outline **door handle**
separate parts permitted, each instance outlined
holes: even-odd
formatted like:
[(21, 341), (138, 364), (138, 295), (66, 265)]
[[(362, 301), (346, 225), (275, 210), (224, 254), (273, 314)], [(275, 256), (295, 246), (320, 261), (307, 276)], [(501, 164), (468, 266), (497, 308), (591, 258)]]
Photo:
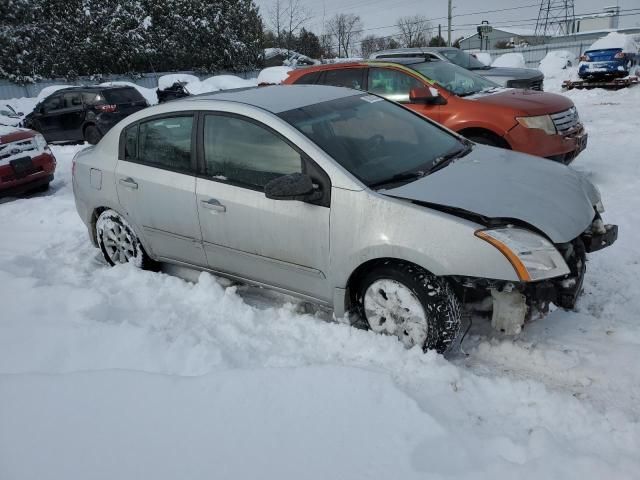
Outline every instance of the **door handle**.
[(219, 202), (218, 200), (214, 199), (209, 199), (207, 200), (201, 200), (201, 204), (203, 208), (206, 208), (216, 212), (226, 212), (226, 207)]
[(119, 179), (119, 183), (123, 186), (132, 189), (138, 189), (138, 185), (132, 178), (128, 177), (129, 178)]

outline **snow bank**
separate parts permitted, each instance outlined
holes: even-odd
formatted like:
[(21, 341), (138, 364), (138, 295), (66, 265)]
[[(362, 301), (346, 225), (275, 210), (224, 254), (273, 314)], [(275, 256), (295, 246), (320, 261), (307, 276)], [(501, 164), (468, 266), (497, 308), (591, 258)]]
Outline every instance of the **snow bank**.
[(486, 52), (475, 52), (473, 54), (477, 60), (478, 60), (485, 65), (490, 66), (492, 63), (492, 58), (490, 53)]
[(562, 75), (567, 68), (573, 66), (576, 62), (576, 58), (571, 52), (564, 50), (560, 50), (556, 51), (549, 51), (539, 64), (539, 70), (544, 74), (545, 78), (554, 78), (560, 75)]
[(521, 53), (515, 52), (511, 52), (502, 55), (495, 59), (492, 64), (493, 67), (523, 68), (527, 66), (524, 57)]
[(269, 67), (262, 70), (259, 74), (257, 80), (257, 84), (279, 84), (283, 82), (288, 76), (288, 72), (294, 70), (290, 67), (284, 66), (280, 66), (278, 67)]
[(606, 36), (595, 41), (586, 51), (600, 50), (605, 49), (615, 49), (619, 48), (626, 53), (638, 53), (638, 46), (631, 36), (616, 32), (611, 32)]

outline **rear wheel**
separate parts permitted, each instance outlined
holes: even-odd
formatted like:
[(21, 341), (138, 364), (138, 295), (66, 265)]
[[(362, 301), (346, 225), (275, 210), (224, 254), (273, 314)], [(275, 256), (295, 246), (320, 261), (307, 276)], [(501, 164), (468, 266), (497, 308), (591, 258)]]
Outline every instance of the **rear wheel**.
[(114, 210), (106, 210), (99, 215), (96, 224), (96, 235), (98, 242), (100, 248), (106, 261), (113, 266), (117, 264), (133, 263), (136, 266), (144, 269), (157, 270), (159, 264), (148, 256), (133, 230), (123, 217)]
[(458, 300), (449, 285), (444, 279), (436, 277), (422, 268), (409, 263), (389, 261), (368, 272), (361, 280), (356, 299), (361, 316), (365, 319), (370, 329), (377, 333), (395, 336), (408, 348), (418, 345), (424, 350), (433, 349), (441, 353), (446, 351), (450, 348), (460, 329), (460, 309)]
[(84, 133), (84, 137), (85, 141), (86, 141), (92, 145), (96, 145), (102, 137), (102, 135), (98, 128), (94, 125), (90, 125), (85, 128)]

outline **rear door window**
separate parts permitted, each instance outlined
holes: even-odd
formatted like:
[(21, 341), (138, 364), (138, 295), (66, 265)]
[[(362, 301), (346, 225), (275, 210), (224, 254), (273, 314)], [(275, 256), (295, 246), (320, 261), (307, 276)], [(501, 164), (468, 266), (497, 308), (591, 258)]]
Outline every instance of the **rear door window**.
[(83, 102), (87, 105), (92, 105), (96, 103), (97, 101), (97, 95), (99, 94), (92, 92), (82, 92), (82, 96)]
[(44, 100), (43, 105), (44, 113), (49, 113), (64, 108), (64, 103), (62, 95), (58, 94), (60, 95), (55, 95), (48, 98)]
[(296, 84), (313, 84), (317, 83), (318, 79), (320, 76), (321, 72), (311, 72), (300, 77), (295, 83)]
[(111, 89), (103, 91), (103, 95), (109, 104), (121, 104), (143, 102), (145, 101), (141, 94), (134, 88), (123, 88), (119, 89)]
[(125, 159), (129, 155), (128, 159), (149, 165), (185, 173), (192, 173), (192, 143), (193, 119), (192, 115), (156, 118), (139, 124), (137, 138), (137, 158), (134, 154), (135, 134), (133, 130), (125, 132)]
[(324, 71), (319, 83), (326, 85), (346, 87), (360, 90), (364, 89), (364, 76), (365, 68), (350, 68), (346, 69), (336, 69)]
[(63, 99), (64, 97), (64, 108), (75, 108), (82, 107), (82, 97), (80, 92), (70, 92), (64, 94)]

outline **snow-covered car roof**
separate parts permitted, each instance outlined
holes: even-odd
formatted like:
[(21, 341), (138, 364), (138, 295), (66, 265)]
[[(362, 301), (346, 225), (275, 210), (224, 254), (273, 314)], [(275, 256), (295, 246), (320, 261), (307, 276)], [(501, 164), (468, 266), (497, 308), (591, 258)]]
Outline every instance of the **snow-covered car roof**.
[(586, 51), (613, 49), (621, 49), (625, 53), (638, 53), (638, 46), (631, 36), (617, 32), (612, 32), (605, 36), (595, 41)]
[(187, 97), (171, 103), (175, 105), (185, 102), (208, 100), (226, 101), (242, 103), (254, 106), (276, 114), (294, 109), (342, 98), (353, 96), (363, 95), (363, 92), (340, 87), (316, 85), (274, 85), (262, 87), (254, 87), (235, 90), (222, 91)]

